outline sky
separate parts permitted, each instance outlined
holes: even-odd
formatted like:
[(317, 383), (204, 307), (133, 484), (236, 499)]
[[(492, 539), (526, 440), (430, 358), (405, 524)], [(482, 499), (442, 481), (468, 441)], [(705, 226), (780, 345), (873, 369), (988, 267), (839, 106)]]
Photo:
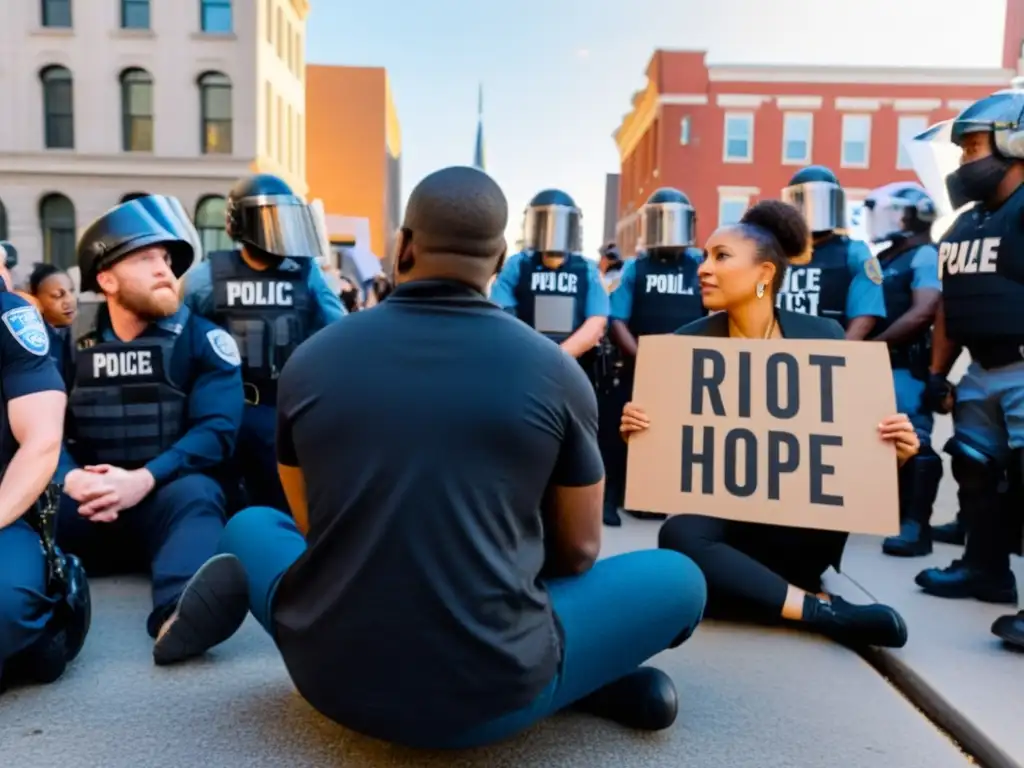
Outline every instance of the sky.
[(645, 86), (644, 70), (655, 48), (707, 50), (710, 63), (764, 63), (965, 67), (999, 67), (1006, 0), (762, 0), (434, 0), (430, 2), (313, 0), (307, 28), (308, 63), (385, 67), (389, 74), (402, 132), (402, 200), (425, 175), (449, 165), (472, 165), (477, 119), (478, 85), (483, 84), (486, 169), (503, 188), (510, 204), (509, 244), (518, 238), (527, 200), (543, 188), (558, 187), (571, 194), (582, 210), (585, 252), (594, 257), (603, 233), (605, 174), (619, 171), (618, 155), (612, 135), (629, 109), (631, 94)]

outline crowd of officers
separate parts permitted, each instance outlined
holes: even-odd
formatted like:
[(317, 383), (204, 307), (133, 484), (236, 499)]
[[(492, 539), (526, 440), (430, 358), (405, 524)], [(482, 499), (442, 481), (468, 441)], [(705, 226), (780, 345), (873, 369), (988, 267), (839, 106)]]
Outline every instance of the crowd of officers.
[[(79, 652), (89, 627), (91, 608), (86, 575), (137, 570), (153, 576), (153, 607), (147, 622), (157, 664), (187, 658), (189, 643), (176, 631), (175, 611), (195, 571), (216, 552), (226, 517), (247, 504), (289, 509), (277, 477), (274, 447), (276, 384), (285, 361), (311, 334), (346, 315), (343, 298), (329, 288), (319, 265), (324, 241), (311, 208), (278, 177), (259, 175), (240, 180), (227, 198), (227, 232), (239, 246), (193, 265), (201, 247), (196, 231), (178, 200), (154, 194), (119, 204), (90, 225), (77, 244), (82, 287), (105, 297), (91, 329), (77, 340), (70, 335), (70, 282), (55, 269), (33, 277), (31, 303), (10, 290), (10, 274), (0, 275), (0, 468), (0, 687), (18, 679), (52, 682)], [(1008, 558), (1019, 549), (1024, 430), (1024, 92), (995, 93), (919, 139), (953, 142), (964, 152), (960, 168), (946, 179), (954, 206), (970, 204), (936, 246), (931, 234), (938, 214), (933, 196), (915, 183), (893, 183), (873, 191), (865, 202), (866, 227), (879, 255), (845, 233), (846, 194), (834, 173), (820, 165), (803, 168), (781, 194), (803, 214), (813, 235), (807, 254), (789, 265), (778, 306), (837, 320), (849, 340), (884, 342), (889, 348), (898, 409), (912, 418), (923, 448), (899, 474), (901, 532), (881, 544), (888, 556), (914, 557), (931, 553), (933, 540), (965, 544), (964, 555), (946, 568), (924, 570), (916, 581), (930, 595), (1017, 604), (1017, 588)], [(522, 252), (509, 257), (491, 287), (491, 300), (561, 346), (585, 368), (598, 394), (600, 437), (607, 475), (604, 523), (621, 525), (627, 446), (618, 436), (619, 417), (632, 392), (638, 341), (644, 335), (668, 333), (704, 315), (697, 269), (704, 257), (695, 240), (696, 211), (683, 191), (668, 188), (656, 191), (642, 208), (638, 255), (625, 261), (610, 243), (597, 263), (581, 255), (581, 211), (566, 192), (546, 189), (531, 200), (525, 212)], [(955, 436), (946, 444), (961, 506), (956, 523), (934, 528), (929, 523), (944, 465), (930, 441), (934, 414), (953, 412)], [(1024, 612), (999, 619), (992, 630), (1006, 642), (1024, 647)], [(955, 388), (946, 377), (962, 348), (972, 356), (968, 372)]]

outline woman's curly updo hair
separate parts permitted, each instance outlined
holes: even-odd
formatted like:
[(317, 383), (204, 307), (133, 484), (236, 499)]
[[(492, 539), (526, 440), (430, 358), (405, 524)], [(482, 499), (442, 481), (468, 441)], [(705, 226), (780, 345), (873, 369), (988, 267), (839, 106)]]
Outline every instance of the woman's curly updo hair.
[(744, 235), (756, 244), (757, 258), (761, 261), (769, 261), (775, 265), (776, 270), (772, 286), (772, 295), (778, 294), (782, 286), (786, 270), (792, 260), (805, 256), (811, 247), (811, 234), (803, 216), (793, 205), (777, 200), (763, 200), (748, 209), (739, 222), (739, 226)]

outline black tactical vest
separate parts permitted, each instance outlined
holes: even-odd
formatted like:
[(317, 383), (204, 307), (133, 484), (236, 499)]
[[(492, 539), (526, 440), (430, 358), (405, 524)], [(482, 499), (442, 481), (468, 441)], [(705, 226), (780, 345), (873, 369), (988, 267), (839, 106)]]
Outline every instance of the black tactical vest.
[(177, 334), (157, 337), (141, 337), (129, 342), (101, 340), (96, 331), (79, 340), (75, 357), (75, 376), (68, 400), (69, 410), (73, 423), (68, 435), (74, 457), (81, 464), (109, 463), (126, 469), (134, 469), (142, 466), (162, 453), (181, 437), (185, 430), (187, 394), (183, 390), (184, 382), (176, 382), (171, 377), (172, 357), (186, 330), (188, 319), (186, 314)]
[[(883, 277), (883, 288), (886, 310), (886, 317), (877, 319), (868, 338), (875, 338), (885, 331), (900, 317), (910, 310), (913, 304), (913, 291), (912, 287), (914, 275), (912, 264), (914, 258), (921, 248), (933, 248), (931, 244), (911, 247), (901, 251), (890, 248), (878, 255)], [(891, 363), (893, 368), (928, 367), (931, 329), (926, 328), (914, 339), (898, 346), (889, 345)]]
[(811, 260), (808, 264), (788, 267), (782, 289), (777, 298), (777, 306), (782, 309), (834, 319), (845, 328), (847, 324), (846, 309), (847, 294), (853, 278), (847, 260), (851, 241), (844, 236), (834, 236), (815, 247)]
[(553, 270), (544, 266), (540, 254), (533, 254), (521, 264), (519, 280), (515, 290), (517, 317), (555, 342), (560, 343), (570, 337), (584, 323), (588, 288), (588, 264), (583, 256), (576, 254), (568, 255), (559, 268)]
[(246, 264), (238, 251), (224, 251), (209, 254), (214, 294), (214, 322), (227, 330), (235, 339), (241, 355), (243, 381), (259, 388), (266, 387), (276, 380), (291, 354), (310, 334), (310, 314), (315, 302), (308, 288), (308, 276), (313, 264), (311, 259), (297, 260), (302, 269), (289, 272), (271, 269), (262, 272), (253, 269)]
[(949, 338), (968, 347), (975, 359), (978, 346), (1001, 344), (1012, 348), (1024, 343), (1024, 202), (1024, 187), (1017, 190), (997, 211), (989, 212), (979, 205), (961, 214), (939, 243), (939, 272), (942, 279), (946, 332)]
[(639, 256), (635, 262), (632, 310), (628, 326), (634, 336), (670, 333), (705, 314), (702, 302), (697, 274), (700, 262), (700, 252), (688, 248), (683, 257), (665, 260), (648, 255)]

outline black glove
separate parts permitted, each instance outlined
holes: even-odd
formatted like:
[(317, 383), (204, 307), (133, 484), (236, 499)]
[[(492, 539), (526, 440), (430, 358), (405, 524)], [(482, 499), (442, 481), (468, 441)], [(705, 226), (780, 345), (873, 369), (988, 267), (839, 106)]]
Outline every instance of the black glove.
[(921, 399), (921, 407), (923, 412), (928, 413), (945, 412), (945, 400), (953, 391), (953, 386), (945, 376), (930, 372)]

